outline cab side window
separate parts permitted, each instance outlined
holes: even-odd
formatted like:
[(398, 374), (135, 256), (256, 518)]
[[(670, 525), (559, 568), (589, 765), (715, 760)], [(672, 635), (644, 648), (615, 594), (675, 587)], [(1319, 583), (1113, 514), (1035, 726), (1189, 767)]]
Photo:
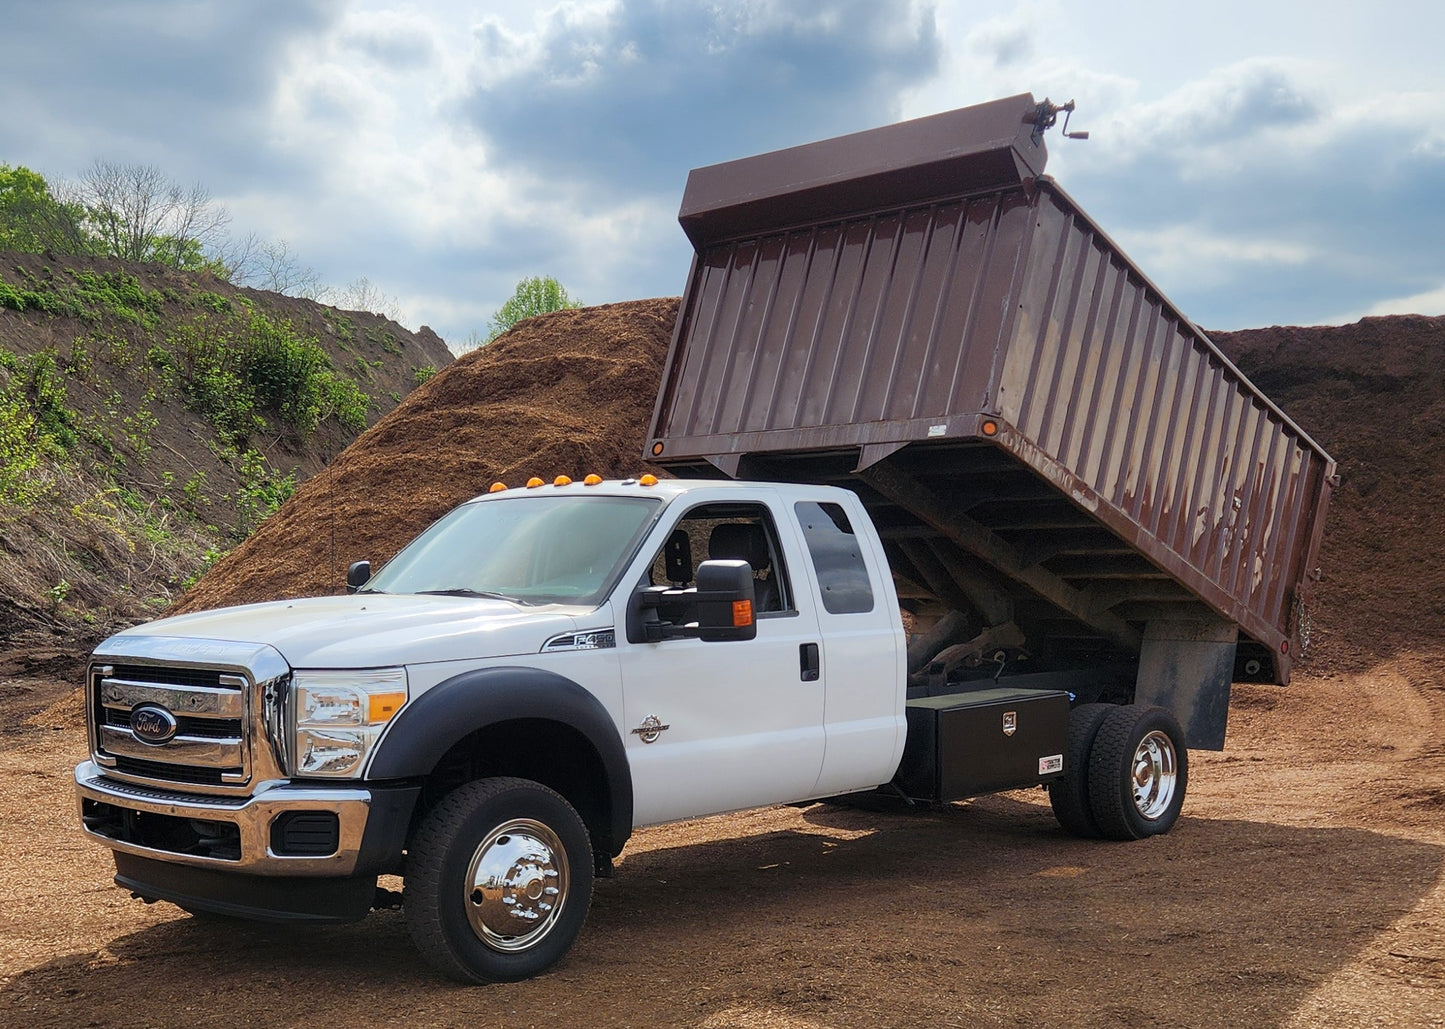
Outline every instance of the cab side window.
[(746, 561), (753, 569), (756, 611), (759, 615), (791, 611), (793, 606), (792, 594), (771, 517), (764, 506), (757, 504), (730, 504), (714, 503), (693, 508), (682, 517), (664, 545), (655, 556), (649, 575), (652, 585), (692, 586), (696, 567), (703, 560), (732, 559)]
[(795, 509), (816, 573), (825, 610), (833, 614), (863, 613), (873, 610), (873, 594), (866, 564), (862, 557), (860, 544), (842, 507), (834, 503), (798, 502)]

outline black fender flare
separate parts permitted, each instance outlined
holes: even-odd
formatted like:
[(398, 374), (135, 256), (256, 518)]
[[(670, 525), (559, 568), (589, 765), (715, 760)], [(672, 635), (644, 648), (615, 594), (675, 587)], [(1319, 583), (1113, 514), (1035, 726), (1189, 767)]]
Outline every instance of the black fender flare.
[(617, 854), (632, 832), (633, 794), (630, 767), (617, 727), (600, 700), (574, 681), (550, 671), (524, 666), (504, 666), (467, 671), (435, 685), (405, 706), (384, 735), (367, 775), (372, 779), (402, 779), (426, 777), (445, 753), (471, 733), (496, 723), (520, 719), (545, 720), (565, 725), (582, 735), (594, 748), (606, 773), (611, 812), (610, 841)]

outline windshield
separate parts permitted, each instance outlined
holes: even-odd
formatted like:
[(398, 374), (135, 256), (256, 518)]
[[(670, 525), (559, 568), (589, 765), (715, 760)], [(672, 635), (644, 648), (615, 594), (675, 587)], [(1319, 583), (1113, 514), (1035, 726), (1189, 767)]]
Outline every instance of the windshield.
[(659, 507), (659, 501), (644, 498), (576, 495), (566, 497), (528, 496), (472, 502), (452, 510), (411, 543), (366, 584), (365, 591), (406, 594), (435, 593), (494, 596), (525, 603), (599, 604), (631, 556)]

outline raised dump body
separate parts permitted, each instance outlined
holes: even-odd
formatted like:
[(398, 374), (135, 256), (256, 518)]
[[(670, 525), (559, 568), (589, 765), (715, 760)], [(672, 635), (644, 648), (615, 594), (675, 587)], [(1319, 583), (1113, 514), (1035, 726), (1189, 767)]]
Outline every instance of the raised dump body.
[(1026, 95), (691, 172), (679, 218), (696, 252), (653, 418), (647, 457), (681, 474), (836, 483), (858, 491), (883, 534), (903, 603), (916, 614), (910, 667), (921, 676), (949, 641), (973, 643), (970, 660), (991, 675), (1091, 667), (1131, 668), (1140, 697), (1195, 712), (1192, 745), (1221, 746), (1229, 680), (1286, 682), (1302, 635), (1335, 462), (1236, 368), (1044, 171), (1043, 133), (1055, 109)]

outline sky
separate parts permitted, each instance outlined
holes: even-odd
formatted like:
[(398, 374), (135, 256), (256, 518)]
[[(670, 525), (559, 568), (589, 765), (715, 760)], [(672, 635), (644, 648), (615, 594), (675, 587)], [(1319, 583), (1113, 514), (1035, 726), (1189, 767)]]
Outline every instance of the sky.
[(1143, 2), (904, 0), (614, 0), (560, 3), (354, 0), (9, 0), (0, 42), (0, 163), (29, 166), (54, 182), (77, 178), (96, 160), (155, 165), (181, 183), (201, 182), (230, 213), (232, 230), (278, 242), (336, 287), (366, 277), (412, 329), (426, 323), (454, 345), (478, 334), (523, 276), (553, 275), (586, 304), (679, 294), (692, 252), (675, 219), (689, 169), (1024, 92), (1078, 103), (1070, 128), (1090, 132), (1087, 142), (1050, 135), (1048, 171), (1194, 322), (1222, 330), (1278, 324), (1340, 324), (1378, 313), (1445, 314), (1445, 39), (1445, 5), (1424, 0)]

